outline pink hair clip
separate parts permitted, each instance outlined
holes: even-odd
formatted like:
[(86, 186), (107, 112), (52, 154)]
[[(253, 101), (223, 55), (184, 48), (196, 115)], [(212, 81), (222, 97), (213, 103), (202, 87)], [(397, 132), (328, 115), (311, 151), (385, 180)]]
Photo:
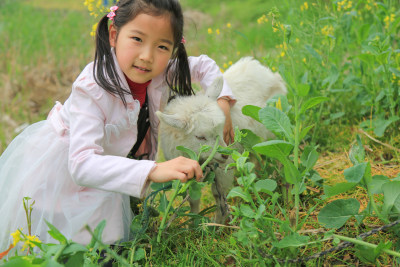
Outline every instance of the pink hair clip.
[(115, 16), (116, 16), (115, 11), (118, 10), (118, 6), (114, 6), (110, 7), (111, 12), (109, 12), (107, 16), (109, 19), (110, 20), (114, 21), (113, 20)]
[(181, 42), (182, 44), (186, 44), (186, 40), (184, 36), (182, 36)]

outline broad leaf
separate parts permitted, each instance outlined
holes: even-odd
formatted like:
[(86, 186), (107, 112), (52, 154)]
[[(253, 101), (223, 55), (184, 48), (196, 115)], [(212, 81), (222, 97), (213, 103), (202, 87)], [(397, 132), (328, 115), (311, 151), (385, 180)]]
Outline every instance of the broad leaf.
[(196, 153), (190, 149), (183, 146), (177, 146), (176, 149), (185, 153), (190, 159), (198, 161), (198, 157)]
[(54, 239), (60, 242), (60, 244), (64, 244), (68, 243), (68, 241), (66, 237), (53, 225), (50, 222), (46, 221), (45, 221), (47, 225), (50, 229), (48, 232)]
[(276, 189), (277, 185), (276, 181), (275, 181), (271, 179), (263, 179), (265, 180), (260, 180), (255, 183), (255, 187), (258, 193), (259, 192), (263, 192), (267, 193), (272, 194), (272, 190), (273, 191)]
[(241, 187), (234, 187), (229, 193), (227, 196), (227, 198), (239, 197), (243, 199), (245, 202), (249, 202), (251, 201), (251, 197), (246, 191), (245, 193)]
[(332, 186), (326, 185), (324, 187), (324, 192), (326, 197), (331, 197), (348, 191), (353, 188), (358, 184), (356, 183), (352, 183), (344, 182), (342, 183), (338, 183)]
[(245, 204), (242, 204), (240, 207), (240, 212), (246, 217), (250, 218), (254, 218), (256, 215), (256, 214), (250, 206)]
[(297, 233), (293, 233), (290, 235), (285, 237), (281, 240), (278, 242), (273, 242), (272, 245), (278, 248), (297, 247), (303, 246), (308, 244), (309, 238), (308, 236), (301, 236)]
[(201, 190), (204, 186), (206, 184), (198, 182), (195, 182), (190, 186), (188, 191), (191, 199), (196, 200), (200, 199), (202, 194)]
[(392, 182), (388, 182), (382, 185), (382, 188), (384, 199), (382, 214), (388, 215), (394, 206), (395, 202), (396, 202), (400, 195), (400, 181), (396, 181)]
[(363, 162), (344, 170), (344, 175), (347, 181), (351, 183), (359, 183), (362, 179), (366, 170), (367, 166), (367, 162)]
[(293, 148), (293, 146), (291, 143), (281, 140), (270, 140), (253, 146), (253, 149), (257, 152), (266, 156), (269, 157), (277, 159), (281, 162), (285, 160), (288, 155), (289, 155)]
[(273, 107), (267, 107), (269, 106), (265, 107), (259, 111), (259, 117), (261, 121), (266, 128), (274, 133), (282, 134), (283, 135), (289, 140), (293, 140), (292, 126), (289, 118), (285, 113), (278, 109)]
[(339, 228), (343, 226), (346, 222), (349, 219), (353, 216), (360, 217), (359, 213), (360, 203), (355, 199), (349, 198), (351, 199), (339, 199), (327, 204), (324, 208), (322, 208), (318, 215), (318, 219), (320, 223), (325, 225), (325, 227), (330, 228)]
[(259, 112), (261, 108), (257, 106), (251, 105), (245, 105), (242, 109), (242, 113), (245, 115), (250, 117), (258, 121), (258, 122), (262, 122), (261, 121), (259, 117)]
[(325, 97), (315, 97), (308, 99), (301, 107), (300, 114), (304, 114), (306, 110), (307, 110), (325, 101), (329, 100), (329, 98)]

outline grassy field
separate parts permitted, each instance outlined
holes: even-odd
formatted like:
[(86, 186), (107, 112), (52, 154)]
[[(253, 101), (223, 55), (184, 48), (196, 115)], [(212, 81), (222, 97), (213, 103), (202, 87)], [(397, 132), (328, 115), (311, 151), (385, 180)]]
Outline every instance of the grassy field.
[[(377, 1), (369, 0), (347, 1), (302, 1), (252, 0), (242, 1), (180, 0), (185, 11), (187, 48), (190, 55), (207, 54), (217, 62), (223, 71), (243, 56), (253, 56), (283, 76), (290, 92), (282, 105), (293, 130), (293, 152), (284, 158), (269, 159), (261, 154), (265, 164), (264, 173), (257, 177), (270, 177), (273, 172), (277, 181), (288, 181), (291, 175), (289, 169), (303, 178), (302, 182), (293, 181), (293, 202), (286, 203), (278, 189), (273, 197), (264, 190), (260, 193), (244, 188), (253, 202), (251, 207), (240, 197), (229, 198), (234, 222), (224, 227), (192, 226), (193, 217), (180, 216), (173, 222), (161, 244), (154, 241), (160, 225), (160, 217), (153, 217), (144, 237), (138, 243), (126, 245), (131, 251), (126, 261), (140, 265), (218, 266), (222, 265), (243, 266), (278, 264), (278, 259), (305, 257), (335, 246), (343, 236), (355, 237), (362, 233), (399, 219), (400, 193), (400, 94), (400, 3), (393, 0)], [(1, 0), (0, 5), (0, 53), (2, 57), (0, 68), (0, 154), (24, 126), (44, 119), (56, 100), (63, 101), (68, 97), (72, 83), (82, 69), (93, 57), (94, 44), (90, 33), (95, 20), (89, 13), (81, 0), (62, 1), (25, 0)], [(327, 257), (309, 260), (306, 265), (348, 265), (369, 264), (392, 266), (400, 263), (396, 257), (385, 250), (400, 250), (399, 229), (395, 227), (393, 231), (382, 231), (363, 239), (369, 244), (359, 244), (353, 249), (345, 249), (330, 253)], [(324, 211), (339, 212), (328, 204), (343, 202), (340, 207), (351, 207), (352, 211), (345, 215), (350, 219), (338, 227), (327, 227), (322, 223)], [(208, 188), (205, 192), (202, 208), (207, 209), (213, 205)], [(95, 265), (99, 257), (91, 253), (85, 253), (85, 261)], [(258, 216), (241, 206), (264, 209), (266, 213)], [(206, 223), (213, 213), (208, 213), (201, 221)], [(389, 191), (389, 182), (399, 193)], [(283, 135), (281, 140), (290, 143), (291, 139)], [(122, 265), (125, 261), (115, 256)], [(268, 205), (261, 203), (260, 196)], [(356, 199), (359, 206), (353, 204)], [(280, 219), (272, 222), (271, 218)]]

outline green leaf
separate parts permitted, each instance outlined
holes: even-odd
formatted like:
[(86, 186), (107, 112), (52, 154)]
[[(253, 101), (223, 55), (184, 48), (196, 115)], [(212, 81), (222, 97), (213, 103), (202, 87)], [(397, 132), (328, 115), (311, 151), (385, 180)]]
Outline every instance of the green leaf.
[(240, 143), (246, 150), (253, 151), (252, 147), (257, 144), (263, 141), (262, 140), (262, 139), (251, 131), (252, 130), (245, 129), (240, 130), (246, 135), (241, 139)]
[(393, 67), (390, 67), (389, 69), (396, 77), (400, 78), (400, 71), (397, 69)]
[(284, 166), (285, 179), (287, 183), (294, 184), (299, 181), (300, 175), (299, 171), (291, 161), (287, 159), (283, 159), (285, 160), (281, 162)]
[(234, 187), (229, 193), (227, 196), (227, 198), (239, 197), (243, 199), (245, 202), (249, 202), (251, 201), (251, 197), (246, 191), (245, 193), (241, 187)]
[(360, 245), (356, 245), (357, 250), (355, 254), (359, 259), (365, 263), (372, 264), (376, 263), (376, 261), (377, 257), (381, 254), (384, 249), (390, 249), (392, 245), (390, 241), (386, 243), (385, 243), (381, 241), (377, 246), (376, 248), (373, 248)]
[(102, 220), (96, 227), (93, 232), (94, 235), (93, 236), (90, 243), (89, 243), (87, 247), (90, 248), (94, 248), (94, 247), (97, 242), (97, 240), (102, 240), (102, 234), (104, 229), (106, 225), (106, 220)]
[(139, 261), (145, 258), (146, 254), (145, 250), (142, 248), (138, 248), (135, 252), (134, 257), (134, 261)]
[(54, 239), (60, 242), (60, 244), (64, 244), (68, 243), (68, 241), (66, 237), (53, 225), (50, 222), (46, 221), (45, 221), (47, 225), (50, 229), (48, 232)]
[(388, 126), (397, 121), (400, 119), (398, 116), (393, 116), (388, 119), (389, 120), (382, 119), (378, 119), (374, 121), (374, 132), (377, 137), (383, 137), (386, 130)]
[(194, 182), (189, 188), (189, 194), (191, 199), (196, 200), (200, 199), (202, 194), (201, 190), (204, 186), (206, 184), (198, 182)]
[(256, 214), (249, 205), (243, 204), (240, 207), (240, 212), (246, 217), (253, 218), (257, 215)]
[(329, 98), (327, 97), (314, 97), (309, 99), (301, 106), (300, 113), (300, 114), (304, 114), (306, 110), (310, 109), (315, 106), (325, 101), (329, 100)]
[(346, 222), (349, 219), (353, 216), (360, 217), (359, 213), (360, 203), (355, 199), (352, 198), (348, 199), (339, 199), (327, 204), (324, 208), (322, 208), (318, 215), (318, 219), (320, 223), (325, 225), (325, 227), (330, 228), (339, 228), (343, 226)]
[(158, 207), (158, 211), (159, 211), (163, 213), (165, 212), (169, 202), (168, 201), (168, 200), (165, 193), (163, 193), (160, 198), (160, 203)]
[[(85, 252), (83, 251), (77, 251), (74, 253), (71, 254), (73, 255), (68, 256), (68, 259), (64, 266), (67, 267), (73, 267), (80, 266), (84, 266), (84, 258)], [(63, 253), (63, 254), (67, 254), (64, 250)], [(73, 244), (76, 245), (78, 244)]]
[(326, 185), (324, 187), (324, 192), (326, 197), (331, 197), (348, 191), (353, 188), (358, 184), (356, 183), (352, 183), (344, 182), (342, 183), (338, 183), (332, 186)]
[(382, 207), (382, 212), (384, 215), (388, 215), (394, 206), (395, 202), (399, 198), (400, 194), (400, 181), (394, 181), (392, 182), (388, 182), (382, 185), (382, 189), (384, 198), (383, 209)]
[(185, 153), (190, 159), (198, 161), (198, 157), (196, 153), (190, 149), (183, 146), (177, 146), (176, 149)]
[(305, 171), (307, 172), (313, 168), (318, 159), (319, 155), (316, 150), (316, 147), (306, 147), (304, 150), (303, 154), (301, 156), (301, 162), (304, 167), (306, 167)]
[(308, 95), (310, 89), (310, 85), (308, 84), (298, 84), (297, 87), (297, 94), (300, 96), (304, 97)]
[(381, 194), (383, 193), (382, 188), (383, 184), (384, 184), (391, 181), (390, 180), (387, 176), (381, 175), (374, 175), (372, 178), (372, 180), (368, 187), (368, 190), (373, 194)]
[(261, 122), (260, 118), (259, 117), (259, 112), (261, 108), (257, 106), (251, 105), (246, 105), (242, 108), (242, 112), (243, 114), (252, 118), (259, 122)]
[(354, 166), (355, 165), (359, 163), (364, 162), (365, 158), (365, 152), (361, 139), (361, 137), (357, 134), (356, 138), (356, 142), (351, 148), (349, 153), (349, 157)]
[(320, 54), (309, 45), (307, 43), (305, 46), (306, 50), (310, 53), (310, 55), (316, 59), (319, 64), (323, 63), (322, 62), (322, 58)]
[(286, 141), (280, 140), (270, 140), (253, 146), (253, 149), (257, 152), (266, 156), (269, 157), (277, 159), (281, 162), (285, 160), (292, 150), (294, 146), (290, 143)]
[(276, 181), (275, 181), (271, 179), (263, 179), (265, 180), (260, 180), (255, 183), (255, 187), (258, 193), (259, 192), (263, 192), (267, 193), (272, 194), (272, 190), (273, 191), (276, 189), (277, 185)]
[(269, 106), (265, 107), (259, 111), (259, 116), (261, 120), (261, 121), (266, 128), (274, 133), (278, 133), (282, 134), (289, 140), (293, 140), (292, 126), (289, 118), (285, 113), (278, 109), (274, 107), (267, 107)]
[(353, 166), (345, 170), (344, 171), (344, 175), (347, 181), (351, 183), (359, 183), (363, 177), (367, 167), (368, 162), (364, 162)]
[(208, 183), (210, 184), (214, 182), (215, 178), (215, 176), (216, 176), (214, 171), (209, 171), (211, 172), (208, 172), (206, 176), (203, 180), (204, 183)]
[(314, 124), (312, 125), (310, 125), (302, 129), (299, 135), (299, 139), (300, 141), (303, 140), (308, 133), (314, 126)]
[(28, 267), (39, 266), (43, 266), (41, 265), (35, 265), (30, 262), (30, 261), (17, 257), (15, 257), (6, 262), (1, 265), (3, 267)]
[(304, 246), (308, 244), (309, 238), (308, 236), (302, 236), (297, 233), (293, 233), (288, 236), (286, 236), (281, 240), (278, 242), (273, 242), (272, 245), (278, 248), (297, 247)]

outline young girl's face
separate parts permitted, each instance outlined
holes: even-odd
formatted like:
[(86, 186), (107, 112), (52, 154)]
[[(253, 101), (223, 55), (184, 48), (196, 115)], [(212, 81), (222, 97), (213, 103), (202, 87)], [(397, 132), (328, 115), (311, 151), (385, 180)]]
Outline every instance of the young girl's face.
[(120, 67), (126, 76), (131, 80), (137, 83), (144, 83), (152, 79), (162, 73), (166, 67), (172, 54), (174, 45), (173, 35), (169, 15), (159, 16), (153, 16), (143, 13), (138, 15), (132, 20), (121, 27), (119, 33), (112, 24), (109, 35), (110, 45), (115, 48), (116, 56)]

